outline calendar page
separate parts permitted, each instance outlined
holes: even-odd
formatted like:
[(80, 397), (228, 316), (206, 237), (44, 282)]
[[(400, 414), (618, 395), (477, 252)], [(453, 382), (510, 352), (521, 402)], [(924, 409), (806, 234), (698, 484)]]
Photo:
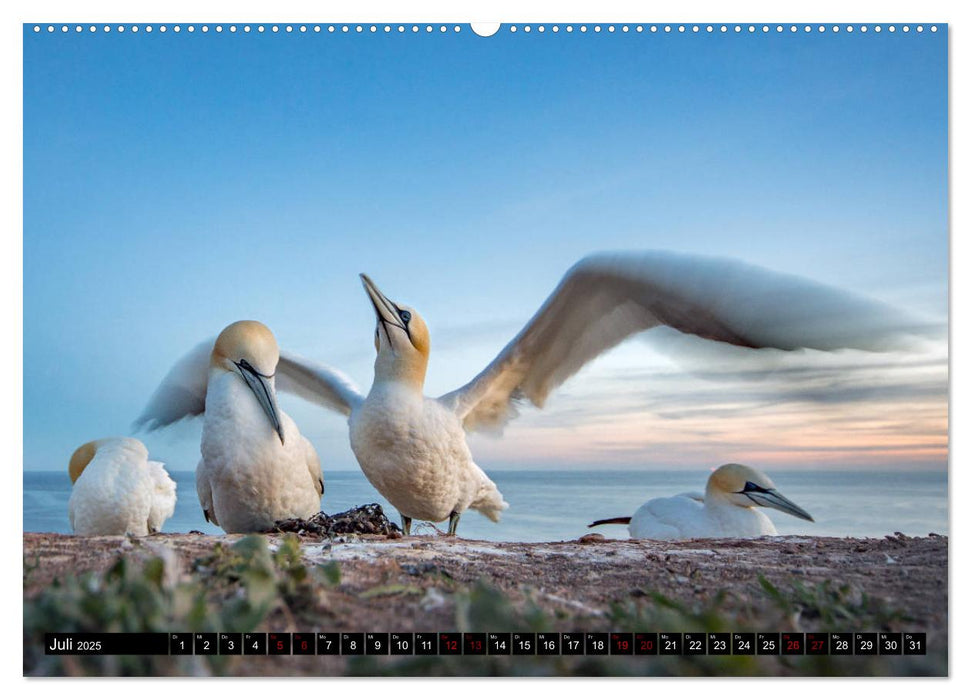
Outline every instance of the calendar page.
[(948, 23), (932, 22), (531, 21), (527, 22), (411, 21), (327, 21), (287, 21), (267, 5), (263, 21), (175, 21), (66, 21), (37, 10), (23, 25), (23, 672), (25, 676), (948, 676), (949, 248)]

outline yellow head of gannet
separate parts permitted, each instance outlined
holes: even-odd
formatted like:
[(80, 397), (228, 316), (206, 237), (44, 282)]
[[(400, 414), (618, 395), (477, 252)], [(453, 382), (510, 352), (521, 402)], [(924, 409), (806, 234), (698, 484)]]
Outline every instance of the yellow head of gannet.
[(78, 447), (72, 455), (69, 462), (69, 475), (73, 485), (77, 480), (85, 469), (93, 459), (102, 440), (97, 440), (88, 442)]
[(273, 378), (279, 359), (279, 348), (276, 340), (269, 328), (260, 322), (243, 320), (233, 323), (225, 328), (219, 335), (212, 350), (210, 361), (210, 370), (219, 370), (239, 374), (253, 393), (283, 444), (285, 439), (274, 387), (269, 381)]
[(377, 356), (375, 363), (375, 379), (400, 381), (419, 391), (423, 388), (430, 351), (430, 336), (426, 323), (417, 311), (408, 306), (401, 306), (393, 302), (384, 295), (367, 275), (361, 274), (363, 285), (374, 307), (376, 316), (375, 345)]
[(724, 499), (739, 507), (751, 507), (758, 506), (776, 509), (805, 520), (814, 521), (810, 514), (779, 493), (771, 479), (764, 473), (757, 469), (744, 465), (732, 463), (723, 465), (713, 472), (707, 482), (705, 498), (706, 503), (713, 499)]

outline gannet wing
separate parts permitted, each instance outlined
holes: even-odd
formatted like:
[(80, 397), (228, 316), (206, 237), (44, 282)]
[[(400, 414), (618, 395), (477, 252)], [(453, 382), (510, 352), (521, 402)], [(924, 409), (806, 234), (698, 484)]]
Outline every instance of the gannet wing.
[(307, 468), (319, 497), (324, 494), (324, 483), (322, 471), (318, 454), (309, 440), (303, 437)]
[(204, 413), (210, 356), (216, 339), (212, 338), (199, 344), (179, 360), (166, 375), (150, 399), (148, 404), (139, 418), (134, 423), (135, 428), (145, 427), (150, 430), (166, 426), (186, 417), (199, 415)]
[(700, 503), (704, 503), (704, 494), (697, 492), (684, 492), (686, 493), (677, 494), (678, 497), (686, 498)]
[[(210, 339), (201, 343), (178, 361), (162, 380), (142, 414), (134, 423), (135, 428), (144, 427), (151, 430), (166, 426), (186, 417), (199, 415), (204, 413), (210, 358), (215, 339)], [(276, 372), (275, 386), (277, 390), (295, 394), (305, 399), (348, 415), (353, 407), (362, 402), (364, 398), (351, 381), (338, 371), (282, 350)]]
[(206, 521), (219, 526), (214, 510), (209, 470), (204, 459), (201, 459), (196, 468), (196, 485), (198, 498)]
[(276, 388), (280, 391), (295, 394), (307, 400), (346, 415), (363, 402), (365, 398), (349, 378), (334, 369), (287, 352), (281, 352), (276, 374)]
[(517, 413), (514, 403), (524, 398), (541, 408), (550, 392), (594, 358), (631, 335), (661, 325), (712, 340), (753, 348), (834, 350), (842, 347), (881, 351), (902, 329), (898, 316), (886, 306), (803, 278), (779, 273), (728, 259), (661, 252), (630, 254), (598, 254), (583, 259), (567, 272), (560, 284), (524, 328), (478, 376), (464, 386), (438, 399), (458, 414), (467, 430), (499, 429)]
[(637, 539), (648, 539), (669, 540), (698, 536), (705, 531), (707, 523), (704, 504), (686, 495), (677, 496), (651, 499), (637, 509), (631, 519), (629, 530), (631, 537)]

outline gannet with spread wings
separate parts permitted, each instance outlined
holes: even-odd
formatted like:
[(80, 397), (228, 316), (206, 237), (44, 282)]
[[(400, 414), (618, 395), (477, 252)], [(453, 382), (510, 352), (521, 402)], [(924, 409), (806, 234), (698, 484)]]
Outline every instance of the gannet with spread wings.
[[(366, 397), (338, 371), (283, 352), (277, 370), (278, 387), (348, 416), (351, 446), (367, 478), (401, 513), (406, 534), (413, 518), (437, 522), (449, 518), (449, 533), (454, 535), (460, 515), (467, 509), (477, 510), (496, 522), (507, 504), (494, 484), (474, 462), (466, 440), (466, 431), (499, 429), (518, 413), (516, 404), (526, 400), (541, 408), (552, 391), (591, 360), (634, 334), (662, 325), (711, 340), (752, 348), (836, 350), (842, 348), (881, 350), (891, 346), (902, 330), (897, 315), (882, 304), (804, 279), (724, 259), (657, 252), (591, 255), (576, 264), (529, 322), (483, 371), (461, 388), (437, 398), (425, 397), (423, 388), (430, 349), (429, 329), (417, 311), (389, 300), (366, 275), (360, 275), (376, 314), (374, 382)], [(181, 379), (166, 378), (141, 420), (158, 425), (198, 411), (198, 361), (189, 356), (182, 361)]]
[(278, 344), (269, 328), (257, 321), (240, 321), (227, 326), (216, 339), (199, 346), (171, 370), (151, 400), (148, 411), (138, 421), (163, 425), (186, 415), (204, 414), (200, 459), (196, 471), (196, 488), (205, 519), (232, 533), (258, 532), (272, 528), (276, 521), (292, 518), (306, 518), (319, 512), (324, 486), (318, 453), (287, 414), (278, 408), (274, 376), (279, 356)]

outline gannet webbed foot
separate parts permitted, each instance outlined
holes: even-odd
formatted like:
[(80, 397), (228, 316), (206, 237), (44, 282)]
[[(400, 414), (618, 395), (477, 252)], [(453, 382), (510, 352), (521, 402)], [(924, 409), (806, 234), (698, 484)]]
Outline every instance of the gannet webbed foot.
[(457, 512), (453, 511), (449, 517), (449, 525), (447, 535), (450, 536), (455, 536), (457, 527), (461, 514)]
[(412, 522), (412, 518), (402, 515), (402, 526), (404, 536), (409, 536)]

